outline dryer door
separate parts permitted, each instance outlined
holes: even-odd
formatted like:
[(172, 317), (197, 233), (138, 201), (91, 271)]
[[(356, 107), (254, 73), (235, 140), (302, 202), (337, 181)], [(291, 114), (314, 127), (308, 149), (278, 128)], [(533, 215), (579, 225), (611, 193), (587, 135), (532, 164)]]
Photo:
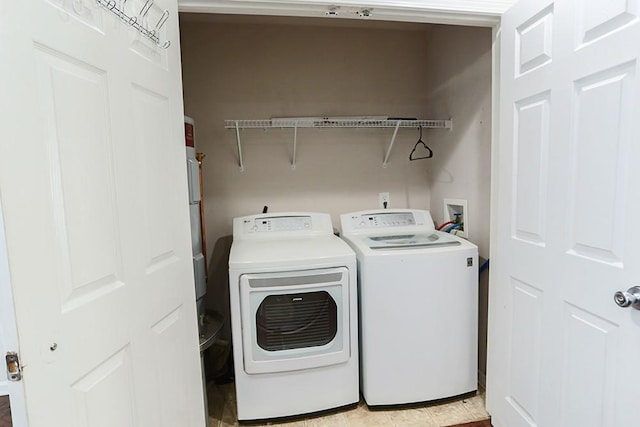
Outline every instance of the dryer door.
[(240, 277), (240, 291), (242, 322), (242, 336), (245, 372), (255, 374), (299, 370), (346, 362), (350, 356), (349, 324), (350, 320), (349, 305), (349, 276), (347, 267), (277, 273), (245, 274)]

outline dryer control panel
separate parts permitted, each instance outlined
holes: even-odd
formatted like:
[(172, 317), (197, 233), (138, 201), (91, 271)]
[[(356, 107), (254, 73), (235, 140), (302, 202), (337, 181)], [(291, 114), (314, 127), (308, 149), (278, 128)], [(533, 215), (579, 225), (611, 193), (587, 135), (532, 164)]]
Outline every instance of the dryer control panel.
[(312, 220), (310, 216), (284, 216), (282, 217), (276, 217), (256, 218), (248, 223), (252, 231), (259, 232), (286, 231), (294, 231), (312, 229)]
[(330, 215), (322, 213), (290, 212), (284, 213), (276, 213), (260, 214), (234, 218), (233, 229), (234, 239), (287, 238), (297, 236), (333, 235), (333, 230)]

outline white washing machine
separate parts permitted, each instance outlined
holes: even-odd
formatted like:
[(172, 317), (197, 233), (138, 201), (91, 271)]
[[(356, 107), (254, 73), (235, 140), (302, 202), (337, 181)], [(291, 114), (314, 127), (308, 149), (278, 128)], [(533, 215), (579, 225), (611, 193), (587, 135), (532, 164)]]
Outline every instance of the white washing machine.
[(473, 243), (447, 233), (436, 231), (429, 211), (397, 209), (355, 212), (341, 215), (342, 236), (355, 250), (358, 261), (361, 373), (361, 391), (368, 405), (395, 405), (428, 401), (460, 395), (477, 390), (477, 337), (478, 281), (477, 248)]
[(242, 421), (282, 417), (314, 412), (356, 403), (359, 399), (356, 259), (353, 250), (343, 241), (334, 235), (330, 215), (314, 213), (271, 213), (234, 218), (233, 239), (229, 262), (230, 300), (238, 418)]

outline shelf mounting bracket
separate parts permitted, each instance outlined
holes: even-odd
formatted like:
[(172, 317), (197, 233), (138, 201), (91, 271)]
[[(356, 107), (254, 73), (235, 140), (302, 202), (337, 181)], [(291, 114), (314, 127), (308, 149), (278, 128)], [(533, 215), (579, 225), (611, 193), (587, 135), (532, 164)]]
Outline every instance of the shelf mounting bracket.
[(390, 143), (383, 162), (383, 168), (387, 167), (389, 157), (396, 138), (401, 122), (400, 119), (396, 124)]
[(235, 126), (237, 143), (237, 147), (239, 164), (239, 168), (240, 172), (243, 172), (244, 170), (243, 160), (242, 153), (240, 136), (239, 123), (238, 121), (235, 121)]
[(294, 129), (293, 138), (292, 158), (291, 165), (291, 169), (295, 171), (296, 169), (296, 158), (297, 138), (297, 125), (295, 125), (293, 129)]

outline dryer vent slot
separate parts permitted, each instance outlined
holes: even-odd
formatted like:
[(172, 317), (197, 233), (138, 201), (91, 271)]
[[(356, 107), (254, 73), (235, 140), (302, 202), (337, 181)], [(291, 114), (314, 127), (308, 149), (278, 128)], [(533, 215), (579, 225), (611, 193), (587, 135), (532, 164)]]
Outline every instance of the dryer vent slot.
[(325, 291), (276, 295), (270, 295), (263, 300), (258, 309), (256, 315), (257, 343), (263, 349), (269, 351), (277, 351), (320, 346), (330, 343), (337, 334), (337, 306), (330, 294)]

